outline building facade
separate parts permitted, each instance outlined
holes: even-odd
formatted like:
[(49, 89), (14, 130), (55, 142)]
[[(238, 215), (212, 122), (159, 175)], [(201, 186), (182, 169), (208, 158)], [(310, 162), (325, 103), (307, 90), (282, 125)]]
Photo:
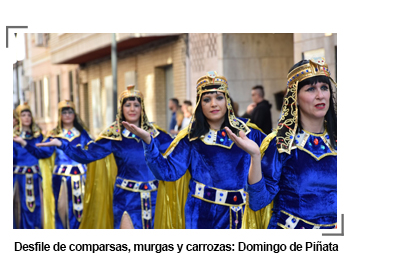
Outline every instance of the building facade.
[(57, 104), (59, 100), (68, 99), (74, 101), (81, 116), (90, 129), (93, 137), (115, 120), (115, 97), (132, 84), (144, 94), (146, 111), (150, 120), (166, 130), (172, 114), (168, 109), (168, 100), (174, 96), (182, 103), (185, 99), (196, 103), (196, 81), (208, 71), (215, 70), (228, 79), (230, 95), (239, 105), (239, 115), (243, 114), (251, 101), (251, 88), (256, 85), (262, 85), (265, 90), (265, 97), (272, 105), (271, 111), (274, 127), (280, 115), (279, 93), (285, 90), (287, 73), (291, 66), (302, 59), (317, 56), (325, 56), (335, 80), (337, 73), (337, 35), (329, 33), (301, 34), (286, 33), (280, 34), (246, 33), (242, 34), (230, 33), (166, 33), (160, 34), (138, 33), (116, 33), (114, 38), (117, 50), (117, 92), (113, 92), (112, 54), (113, 34), (105, 33), (65, 33), (39, 34), (26, 34), (27, 54), (24, 63), (24, 71), (29, 81), (29, 89), (25, 94), (33, 109), (36, 119), (43, 129), (47, 130), (55, 127), (57, 119)]

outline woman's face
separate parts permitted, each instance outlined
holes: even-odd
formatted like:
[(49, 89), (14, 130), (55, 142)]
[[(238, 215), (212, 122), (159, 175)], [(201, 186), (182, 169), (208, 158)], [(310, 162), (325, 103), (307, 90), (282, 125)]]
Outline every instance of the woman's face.
[(183, 113), (187, 113), (187, 106), (184, 102), (181, 107)]
[(22, 126), (23, 126), (27, 127), (31, 125), (32, 121), (32, 117), (30, 112), (29, 111), (25, 111), (21, 113), (21, 122)]
[(127, 122), (135, 124), (139, 122), (141, 115), (141, 103), (136, 100), (133, 101), (127, 100), (123, 106), (123, 113), (124, 117)]
[(301, 118), (304, 119), (316, 120), (317, 119), (324, 119), (324, 118), (329, 108), (330, 93), (329, 84), (319, 82), (313, 85), (306, 85), (301, 88), (298, 94), (298, 99), (299, 109), (301, 114)]
[(73, 109), (71, 108), (64, 108), (63, 110), (62, 108), (61, 118), (62, 124), (68, 126), (73, 125), (74, 120), (75, 118), (75, 114)]
[(203, 94), (201, 100), (201, 105), (202, 111), (207, 120), (213, 122), (217, 122), (224, 121), (225, 115), (227, 110), (226, 105), (226, 99), (224, 94), (220, 92), (212, 92), (214, 93), (207, 94)]

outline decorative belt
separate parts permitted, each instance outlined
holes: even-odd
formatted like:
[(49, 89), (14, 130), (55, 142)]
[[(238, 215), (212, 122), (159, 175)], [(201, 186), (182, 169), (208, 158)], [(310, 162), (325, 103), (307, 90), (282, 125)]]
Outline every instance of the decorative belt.
[(117, 176), (116, 181), (116, 186), (129, 191), (136, 192), (152, 192), (157, 190), (158, 186), (158, 180), (156, 180), (144, 182), (137, 181), (125, 179)]
[(77, 175), (81, 175), (86, 173), (86, 165), (82, 164), (77, 164), (79, 165), (55, 165), (54, 167), (53, 174), (61, 175), (66, 176)]
[(16, 174), (33, 174), (40, 173), (40, 169), (38, 165), (30, 166), (22, 166), (14, 165), (13, 168), (13, 173)]
[(194, 194), (192, 196), (211, 203), (223, 205), (228, 206), (240, 206), (246, 204), (246, 195), (243, 189), (237, 190), (226, 190), (209, 187), (201, 183), (195, 181), (196, 187)]
[(303, 219), (290, 214), (282, 210), (280, 212), (279, 219), (277, 225), (285, 229), (332, 229), (336, 227), (337, 223), (329, 224), (316, 224)]

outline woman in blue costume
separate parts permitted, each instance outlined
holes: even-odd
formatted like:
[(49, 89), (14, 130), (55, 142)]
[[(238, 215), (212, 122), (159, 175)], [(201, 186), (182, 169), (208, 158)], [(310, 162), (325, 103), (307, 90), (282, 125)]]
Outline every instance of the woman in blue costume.
[[(125, 121), (136, 124), (155, 137), (157, 144), (161, 150), (166, 150), (173, 138), (155, 125), (150, 123), (145, 112), (143, 96), (140, 91), (134, 90), (134, 86), (130, 86), (120, 95), (119, 102), (117, 120), (108, 128), (104, 130), (94, 142), (90, 142), (85, 150), (83, 146), (75, 147), (63, 139), (61, 141), (53, 140), (49, 143), (56, 146), (72, 159), (85, 164), (102, 159), (112, 154), (118, 169), (116, 176), (112, 203), (114, 228), (129, 228), (150, 229), (154, 228), (154, 218), (157, 189), (159, 183), (148, 168), (145, 162), (143, 147), (138, 137), (122, 127), (121, 122)], [(101, 199), (93, 200), (94, 196), (108, 196), (108, 191), (112, 186), (98, 189), (98, 185), (104, 185), (100, 182), (95, 182), (102, 180), (103, 173), (97, 168), (98, 172), (88, 173), (88, 181), (92, 180), (90, 185), (97, 185), (93, 187), (91, 193), (92, 199), (88, 205), (94, 209), (103, 207)], [(110, 173), (112, 163), (102, 170)], [(86, 219), (92, 219), (91, 214), (85, 214)], [(97, 227), (111, 227), (103, 224)], [(90, 213), (98, 212), (94, 210)], [(104, 215), (103, 219), (108, 218)]]
[[(69, 157), (61, 150), (55, 149), (54, 160), (51, 161), (52, 179), (52, 187), (54, 195), (55, 205), (54, 215), (55, 219), (55, 227), (58, 229), (78, 229), (80, 225), (84, 211), (83, 204), (85, 183), (86, 165), (75, 161)], [(71, 100), (65, 100), (58, 103), (58, 126), (48, 133), (44, 142), (48, 142), (52, 139), (56, 138), (65, 141), (74, 146), (81, 146), (85, 147), (92, 139), (88, 132), (88, 130), (76, 112), (75, 105)]]
[[(173, 197), (169, 204), (179, 204), (184, 208), (185, 228), (193, 228), (236, 229), (241, 228), (243, 211), (246, 198), (244, 193), (250, 162), (250, 156), (234, 144), (227, 136), (224, 127), (228, 126), (235, 132), (242, 131), (251, 139), (260, 144), (266, 136), (247, 121), (235, 117), (229, 95), (226, 77), (219, 76), (213, 71), (197, 80), (197, 98), (195, 112), (188, 127), (182, 130), (163, 154), (157, 147), (153, 138), (150, 134), (133, 125), (123, 123), (125, 127), (143, 139), (147, 164), (157, 179), (168, 181), (174, 181), (180, 178), (189, 170), (191, 177), (189, 184), (185, 186), (187, 195), (185, 204)], [(157, 200), (157, 208), (161, 206)]]
[(42, 203), (41, 199), (42, 195), (40, 170), (39, 165), (39, 159), (50, 157), (53, 152), (51, 148), (41, 149), (36, 149), (35, 144), (42, 142), (43, 136), (39, 127), (34, 121), (29, 105), (25, 104), (17, 106), (16, 112), (20, 123), (14, 127), (13, 138), (13, 155), (14, 187), (14, 193), (17, 197), (18, 204), (14, 208), (14, 227), (24, 229), (43, 228), (42, 213)]
[[(249, 198), (249, 205), (246, 209), (244, 228), (295, 229), (328, 229), (336, 227), (337, 215), (337, 119), (335, 99), (332, 89), (331, 81), (337, 86), (330, 76), (330, 72), (324, 58), (313, 60), (303, 60), (293, 66), (290, 70), (288, 76), (287, 90), (277, 130), (271, 133), (259, 147), (243, 135), (239, 138), (229, 133), (232, 140), (249, 153), (252, 159), (249, 174), (247, 190)], [(270, 208), (273, 200), (272, 215)]]

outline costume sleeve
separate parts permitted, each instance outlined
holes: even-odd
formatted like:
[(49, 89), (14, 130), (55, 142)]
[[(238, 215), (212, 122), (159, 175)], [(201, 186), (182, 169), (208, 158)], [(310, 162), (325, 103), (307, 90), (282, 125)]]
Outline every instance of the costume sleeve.
[(149, 168), (152, 172), (155, 177), (159, 180), (168, 181), (175, 181), (182, 177), (185, 173), (189, 166), (190, 162), (190, 145), (187, 138), (186, 138), (179, 141), (177, 137), (171, 144), (164, 155), (161, 154), (153, 138), (151, 138), (151, 143), (147, 144), (142, 140), (144, 149), (146, 162)]
[(275, 137), (275, 133), (271, 133), (268, 137), (266, 137), (262, 143), (260, 148), (263, 155), (263, 150), (267, 145), (267, 147), (261, 161), (262, 169), (262, 179), (258, 182), (254, 184), (246, 186), (246, 190), (249, 195), (249, 206), (253, 211), (257, 211), (265, 207), (272, 202), (275, 196), (279, 191), (279, 183), (281, 175), (282, 169), (285, 159), (285, 155), (278, 153), (276, 146)]
[[(42, 142), (43, 138), (44, 137), (40, 136), (39, 137), (33, 140), (29, 141), (27, 141), (27, 145), (25, 147), (28, 152), (34, 156), (39, 159), (47, 158), (49, 157), (54, 153), (55, 147), (36, 147), (35, 144), (38, 143)], [(50, 140), (48, 139), (44, 142), (48, 142)]]
[(64, 151), (66, 155), (75, 161), (85, 164), (101, 159), (112, 153), (112, 141), (108, 139), (101, 139), (96, 142), (88, 142), (87, 149), (80, 145), (74, 146), (64, 139), (58, 139), (62, 141), (62, 145), (58, 148)]
[(173, 138), (168, 134), (162, 131), (160, 131), (160, 134), (155, 138), (154, 139), (157, 146), (160, 152), (163, 153), (167, 150), (173, 140)]

